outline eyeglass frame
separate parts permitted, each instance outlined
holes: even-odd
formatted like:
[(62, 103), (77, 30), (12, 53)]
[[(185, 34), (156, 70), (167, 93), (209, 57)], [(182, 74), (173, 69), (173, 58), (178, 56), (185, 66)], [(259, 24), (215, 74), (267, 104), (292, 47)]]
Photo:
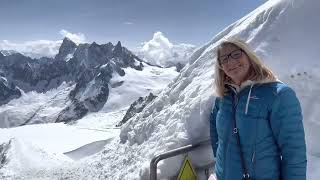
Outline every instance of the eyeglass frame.
[[(226, 56), (225, 63), (222, 63), (220, 59), (221, 57), (223, 57), (221, 56), (217, 58), (218, 62), (220, 66), (227, 64), (230, 60), (230, 56), (232, 59), (232, 60), (236, 60), (240, 58), (241, 56), (242, 58), (242, 53), (246, 53), (245, 52), (244, 50), (240, 48), (241, 49), (237, 49), (229, 53), (230, 54), (222, 55), (225, 56)], [(234, 51), (240, 51), (241, 55), (237, 58), (232, 57), (232, 53), (236, 52)]]

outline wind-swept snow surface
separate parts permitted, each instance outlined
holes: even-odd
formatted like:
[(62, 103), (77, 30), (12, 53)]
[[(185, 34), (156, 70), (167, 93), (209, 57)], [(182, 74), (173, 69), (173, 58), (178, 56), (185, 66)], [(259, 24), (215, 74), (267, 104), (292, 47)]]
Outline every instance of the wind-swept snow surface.
[[(0, 179), (37, 179), (41, 177), (45, 177), (51, 179), (45, 172), (48, 170), (53, 173), (76, 163), (71, 159), (80, 159), (91, 155), (102, 150), (101, 144), (92, 144), (93, 141), (109, 141), (117, 135), (117, 129), (106, 129), (103, 131), (98, 131), (93, 129), (83, 128), (67, 125), (60, 123), (53, 124), (48, 124), (30, 125), (0, 130), (0, 144), (10, 143), (9, 144), (8, 150), (0, 155), (5, 157), (6, 162), (0, 170)], [(77, 149), (77, 148), (83, 146), (90, 147), (91, 153), (87, 153), (85, 148)], [(65, 155), (63, 153), (71, 151), (75, 152), (70, 155), (70, 153)]]
[(102, 109), (103, 112), (110, 112), (118, 110), (128, 106), (134, 101), (141, 97), (147, 96), (151, 92), (155, 94), (159, 94), (163, 88), (167, 85), (179, 74), (174, 67), (168, 68), (162, 68), (154, 66), (146, 65), (148, 64), (143, 63), (144, 67), (144, 71), (137, 71), (131, 68), (124, 69), (126, 75), (122, 77), (114, 73), (114, 77), (111, 80), (111, 84), (122, 83), (121, 86), (117, 86), (111, 89), (110, 90), (110, 95), (108, 100)]
[(64, 107), (70, 103), (68, 97), (69, 92), (75, 87), (67, 83), (62, 83), (62, 85), (55, 89), (53, 89), (45, 93), (38, 93), (34, 91), (23, 93), (21, 97), (17, 99), (12, 100), (8, 103), (0, 107), (0, 128), (4, 128), (24, 125), (28, 123), (30, 124), (37, 123), (47, 123), (54, 122), (57, 117), (59, 113)]
[(89, 167), (90, 172), (80, 173), (75, 169), (84, 167), (88, 165), (86, 161), (96, 154), (104, 150), (104, 146), (115, 138), (119, 138), (120, 129), (115, 127), (122, 119), (131, 103), (140, 97), (144, 97), (150, 93), (159, 94), (164, 87), (178, 75), (174, 68), (163, 68), (152, 66), (144, 63), (144, 71), (137, 71), (131, 68), (124, 68), (126, 75), (122, 77), (115, 74), (110, 83), (110, 95), (109, 100), (99, 112), (91, 113), (71, 125), (67, 125), (59, 123), (55, 124), (49, 124), (54, 121), (58, 114), (69, 102), (68, 94), (74, 86), (72, 84), (64, 83), (56, 89), (53, 89), (45, 93), (30, 92), (24, 93), (21, 98), (12, 100), (8, 104), (1, 106), (0, 117), (2, 120), (0, 127), (8, 127), (12, 126), (24, 125), (27, 121), (30, 123), (49, 123), (47, 124), (27, 125), (19, 127), (7, 129), (0, 129), (0, 143), (9, 144), (6, 149), (8, 149), (0, 155), (5, 163), (0, 165), (0, 179), (58, 179), (69, 177), (72, 179), (80, 179), (88, 174), (88, 179), (95, 173), (100, 178), (104, 176), (103, 172), (92, 172)]
[[(20, 98), (11, 100), (9, 103), (0, 106), (0, 128), (14, 127), (29, 124), (50, 123), (55, 122), (62, 110), (71, 104), (69, 96), (70, 91), (75, 88), (75, 84), (63, 82), (60, 86), (43, 93), (32, 91), (23, 94)], [(140, 97), (146, 96), (151, 92), (157, 94), (179, 74), (174, 67), (170, 68), (162, 68), (153, 66), (143, 63), (144, 67), (144, 71), (138, 71), (132, 68), (125, 68), (124, 70), (126, 74), (125, 76), (119, 76), (116, 72), (110, 83), (110, 90), (108, 100), (104, 106), (99, 112), (103, 117), (106, 112), (116, 112), (121, 109), (127, 108), (134, 101)], [(96, 94), (93, 90), (87, 92), (87, 94), (84, 93), (84, 97), (89, 94)], [(83, 119), (91, 119), (84, 117), (81, 121), (85, 121)], [(92, 126), (96, 126), (93, 122)]]
[[(246, 40), (265, 62), (269, 66), (277, 73), (280, 80), (287, 83), (295, 89), (301, 101), (304, 115), (304, 121), (308, 150), (308, 180), (318, 180), (320, 176), (320, 147), (316, 140), (319, 136), (320, 123), (319, 119), (320, 113), (319, 107), (320, 81), (318, 57), (320, 37), (320, 22), (318, 22), (320, 1), (314, 0), (270, 0), (246, 16), (232, 24), (217, 35), (207, 44), (200, 48), (192, 55), (189, 65), (183, 69), (180, 75), (162, 91), (154, 101), (147, 106), (143, 111), (123, 125), (120, 135), (105, 146), (104, 150), (92, 157), (84, 159), (67, 167), (48, 169), (38, 168), (30, 174), (17, 172), (16, 176), (28, 179), (39, 179), (43, 178), (56, 179), (90, 179), (145, 180), (149, 179), (149, 163), (154, 155), (175, 148), (209, 138), (209, 124), (208, 120), (211, 107), (215, 97), (213, 86), (215, 55), (214, 50), (221, 40), (232, 36), (236, 36)], [(163, 179), (176, 175), (182, 161), (182, 156), (159, 162), (158, 167), (158, 178)], [(195, 165), (207, 164), (213, 159), (210, 145), (204, 149), (189, 154)], [(5, 167), (11, 167), (9, 161)]]

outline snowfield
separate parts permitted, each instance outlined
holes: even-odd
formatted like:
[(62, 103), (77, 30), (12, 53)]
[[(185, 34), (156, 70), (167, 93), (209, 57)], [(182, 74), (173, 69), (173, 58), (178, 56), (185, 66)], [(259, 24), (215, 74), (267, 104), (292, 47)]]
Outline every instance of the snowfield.
[[(295, 89), (302, 105), (307, 144), (308, 162), (307, 180), (316, 180), (320, 179), (320, 145), (317, 140), (320, 135), (320, 100), (320, 86), (319, 61), (320, 23), (318, 19), (319, 15), (320, 0), (270, 0), (249, 14), (227, 27), (206, 44), (195, 51), (179, 75), (165, 88), (161, 92), (156, 99), (119, 129), (112, 129), (124, 113), (123, 107), (120, 103), (114, 110), (118, 114), (113, 114), (106, 109), (96, 114), (90, 114), (76, 124), (68, 126), (61, 124), (34, 125), (0, 130), (1, 141), (8, 143), (10, 138), (15, 137), (10, 142), (10, 147), (2, 154), (7, 159), (0, 170), (0, 175), (4, 179), (86, 179), (149, 180), (149, 165), (152, 158), (157, 154), (192, 143), (198, 142), (209, 138), (209, 114), (216, 95), (213, 86), (215, 55), (215, 49), (219, 42), (225, 38), (236, 36), (246, 40), (268, 66), (274, 70), (280, 80), (288, 84)], [(158, 165), (158, 178), (165, 179), (176, 175), (181, 164), (183, 156), (177, 157), (162, 161)], [(209, 146), (189, 154), (195, 166), (210, 163), (213, 159), (211, 147)], [(122, 94), (129, 93), (128, 89), (122, 91), (117, 99), (109, 102), (123, 102), (127, 100), (120, 98)], [(61, 152), (71, 151), (75, 150), (72, 156), (74, 160)], [(107, 140), (86, 146), (84, 145), (101, 140)], [(96, 154), (87, 153), (91, 147)], [(46, 131), (31, 137), (32, 133)], [(28, 129), (26, 134), (23, 134), (23, 128)], [(114, 107), (107, 103), (105, 107)], [(80, 144), (76, 141), (83, 138)], [(101, 150), (102, 143), (106, 143)], [(135, 92), (141, 92), (140, 88)], [(126, 94), (124, 98), (130, 98)], [(130, 88), (128, 83), (125, 87)], [(82, 127), (89, 129), (78, 129)], [(74, 130), (74, 134), (69, 134)]]
[(19, 99), (14, 99), (8, 103), (0, 107), (0, 127), (5, 128), (15, 126), (19, 126), (25, 124), (26, 122), (33, 123), (45, 123), (54, 122), (58, 115), (61, 110), (69, 103), (68, 94), (74, 87), (67, 83), (63, 83), (61, 86), (56, 89), (53, 89), (45, 93), (39, 93), (32, 91), (26, 93), (22, 93), (22, 95)]

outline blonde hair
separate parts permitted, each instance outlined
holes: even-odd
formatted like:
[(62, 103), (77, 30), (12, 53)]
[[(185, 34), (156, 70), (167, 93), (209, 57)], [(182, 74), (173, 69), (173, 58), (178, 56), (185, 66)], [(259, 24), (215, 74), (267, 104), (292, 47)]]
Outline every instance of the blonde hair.
[(230, 39), (225, 40), (219, 44), (216, 50), (217, 60), (215, 64), (215, 81), (216, 91), (219, 97), (223, 97), (227, 92), (227, 88), (226, 90), (225, 85), (227, 83), (232, 83), (232, 82), (231, 78), (226, 75), (222, 69), (218, 61), (218, 57), (220, 56), (220, 51), (224, 46), (229, 45), (233, 45), (243, 50), (248, 57), (250, 63), (250, 67), (249, 71), (248, 78), (249, 79), (253, 81), (258, 81), (268, 79), (272, 80), (276, 80), (276, 76), (274, 74), (269, 68), (265, 66), (256, 54), (249, 46), (247, 43), (239, 39), (234, 38), (230, 38)]

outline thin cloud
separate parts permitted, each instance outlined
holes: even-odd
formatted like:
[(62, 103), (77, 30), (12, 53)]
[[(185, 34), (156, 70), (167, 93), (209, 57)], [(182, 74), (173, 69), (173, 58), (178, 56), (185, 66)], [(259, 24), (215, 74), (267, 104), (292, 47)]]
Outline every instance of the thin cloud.
[(61, 40), (59, 41), (42, 40), (28, 41), (21, 43), (14, 43), (7, 40), (3, 40), (0, 44), (0, 49), (3, 50), (13, 50), (21, 53), (25, 55), (33, 58), (46, 57), (54, 57), (58, 52), (60, 46), (62, 42)]
[[(13, 50), (21, 53), (25, 55), (33, 58), (48, 57), (54, 57), (58, 52), (62, 42), (62, 40), (52, 41), (54, 40), (40, 40), (28, 41), (20, 43), (15, 43), (8, 40), (3, 40), (1, 41), (0, 42), (0, 50)], [(62, 35), (62, 38), (67, 37), (77, 44), (86, 42), (86, 38), (84, 34), (80, 33), (72, 33), (66, 30), (63, 29), (58, 32)]]
[(127, 25), (133, 25), (135, 23), (131, 22), (125, 22), (122, 24)]

